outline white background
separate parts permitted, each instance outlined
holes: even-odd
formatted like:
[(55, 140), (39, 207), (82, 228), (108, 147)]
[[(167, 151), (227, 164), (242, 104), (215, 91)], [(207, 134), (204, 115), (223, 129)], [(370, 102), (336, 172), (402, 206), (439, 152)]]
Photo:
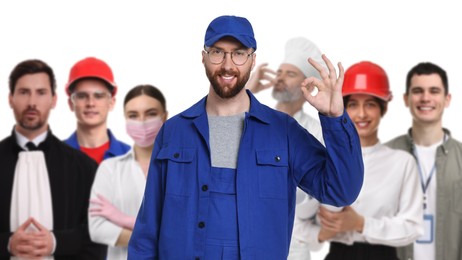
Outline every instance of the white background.
[[(229, 14), (247, 17), (253, 25), (257, 41), (257, 65), (267, 61), (274, 70), (282, 60), (285, 41), (293, 36), (303, 36), (313, 40), (333, 62), (342, 62), (345, 68), (362, 60), (369, 60), (382, 66), (388, 73), (394, 98), (389, 106), (389, 111), (382, 121), (379, 136), (384, 142), (407, 131), (412, 119), (402, 101), (407, 71), (418, 62), (431, 61), (441, 66), (448, 72), (450, 91), (453, 95), (452, 103), (445, 113), (444, 126), (450, 129), (454, 137), (462, 138), (458, 114), (462, 111), (462, 77), (459, 77), (462, 40), (461, 34), (462, 17), (457, 1), (443, 0), (437, 1), (419, 0), (397, 1), (336, 0), (300, 1), (291, 0), (275, 1), (238, 0), (230, 1), (217, 0), (193, 1), (189, 0), (163, 1), (90, 1), (25, 0), (23, 1), (0, 1), (0, 101), (0, 139), (10, 134), (15, 121), (8, 103), (8, 76), (14, 66), (22, 60), (36, 58), (44, 60), (55, 70), (58, 86), (58, 103), (52, 114), (49, 122), (54, 133), (61, 138), (67, 138), (75, 129), (75, 117), (68, 107), (64, 88), (70, 67), (77, 61), (90, 55), (105, 60), (113, 69), (116, 82), (119, 86), (116, 107), (109, 117), (109, 126), (119, 139), (131, 143), (124, 126), (122, 103), (125, 94), (133, 86), (146, 83), (152, 84), (163, 90), (171, 117), (193, 104), (207, 93), (209, 85), (201, 61), (201, 53), (206, 28), (210, 21), (220, 15)], [(257, 95), (260, 101), (271, 106), (275, 105), (269, 90)], [(307, 103), (307, 110), (311, 115), (317, 114)]]

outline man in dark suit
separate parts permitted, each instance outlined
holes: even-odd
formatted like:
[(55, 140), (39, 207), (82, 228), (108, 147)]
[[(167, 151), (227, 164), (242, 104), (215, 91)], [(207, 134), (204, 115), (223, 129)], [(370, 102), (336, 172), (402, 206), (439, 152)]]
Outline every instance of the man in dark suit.
[(96, 163), (83, 153), (68, 146), (52, 134), (48, 124), (49, 113), (56, 105), (57, 97), (55, 92), (56, 86), (54, 74), (50, 66), (40, 60), (27, 60), (17, 64), (9, 76), (9, 103), (14, 113), (16, 122), (11, 135), (0, 142), (0, 259), (9, 259), (13, 256), (24, 258), (59, 259), (105, 259), (105, 246), (93, 243), (88, 236), (87, 212), (91, 187), (97, 167)]

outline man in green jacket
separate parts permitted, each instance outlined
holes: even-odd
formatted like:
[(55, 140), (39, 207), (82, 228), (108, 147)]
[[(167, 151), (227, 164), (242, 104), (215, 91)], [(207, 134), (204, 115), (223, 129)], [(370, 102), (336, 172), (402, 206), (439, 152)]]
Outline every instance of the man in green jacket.
[(404, 102), (409, 109), (413, 118), (412, 125), (407, 134), (398, 137), (387, 143), (391, 147), (405, 150), (413, 154), (417, 161), (421, 184), (424, 196), (423, 204), (424, 212), (424, 224), (425, 234), (411, 245), (398, 250), (400, 259), (451, 260), (462, 259), (462, 164), (462, 143), (452, 138), (449, 131), (442, 126), (443, 112), (450, 105), (451, 95), (448, 90), (448, 80), (446, 72), (438, 66), (428, 62), (417, 64), (408, 72), (406, 82), (406, 91), (404, 95)]

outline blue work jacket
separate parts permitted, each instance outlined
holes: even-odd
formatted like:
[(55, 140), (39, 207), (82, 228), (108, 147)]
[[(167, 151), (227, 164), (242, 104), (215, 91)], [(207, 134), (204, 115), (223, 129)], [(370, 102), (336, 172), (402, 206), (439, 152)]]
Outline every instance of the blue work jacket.
[[(336, 118), (320, 116), (326, 148), (291, 117), (259, 103), (251, 93), (247, 91), (250, 98), (250, 110), (245, 115), (244, 126), (239, 149), (236, 173), (236, 203), (238, 224), (240, 260), (281, 260), (287, 258), (294, 218), (296, 187), (298, 186), (321, 202), (343, 207), (354, 202), (361, 189), (363, 181), (363, 164), (359, 139), (354, 126), (346, 113)], [(206, 108), (206, 96), (192, 107), (168, 120), (163, 126), (156, 139), (149, 169), (144, 197), (129, 244), (128, 259), (203, 260), (207, 226), (207, 219), (210, 202), (208, 186), (211, 180), (211, 159), (209, 139), (209, 129)]]
[[(131, 147), (127, 144), (121, 141), (117, 140), (110, 130), (108, 129), (107, 128), (107, 132), (109, 139), (110, 144), (109, 149), (105, 151), (103, 159), (111, 158), (117, 156), (122, 155), (129, 151)], [(78, 150), (80, 150), (80, 144), (79, 146), (77, 135), (75, 131), (68, 139), (64, 140), (65, 143)]]

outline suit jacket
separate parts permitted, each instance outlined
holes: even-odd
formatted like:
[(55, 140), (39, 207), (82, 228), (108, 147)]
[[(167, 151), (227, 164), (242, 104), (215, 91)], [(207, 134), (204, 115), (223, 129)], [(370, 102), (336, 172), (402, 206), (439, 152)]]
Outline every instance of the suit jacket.
[[(56, 239), (56, 249), (54, 253), (55, 259), (105, 259), (106, 246), (92, 242), (89, 236), (87, 214), (90, 192), (97, 167), (97, 163), (80, 151), (76, 150), (59, 140), (49, 131), (47, 137), (38, 147), (44, 152), (49, 177), (53, 212), (53, 233)], [(18, 159), (18, 155), (23, 149), (18, 145), (13, 130), (13, 134), (0, 142), (0, 259), (10, 259), (10, 254), (7, 248), (10, 236), (10, 214), (12, 190), (16, 165)]]

